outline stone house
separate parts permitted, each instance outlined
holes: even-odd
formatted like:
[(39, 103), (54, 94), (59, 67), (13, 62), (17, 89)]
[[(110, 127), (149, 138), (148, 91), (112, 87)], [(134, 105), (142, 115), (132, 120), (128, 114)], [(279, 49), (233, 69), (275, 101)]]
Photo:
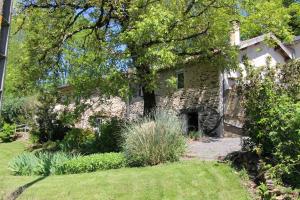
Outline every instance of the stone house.
[[(235, 79), (241, 75), (237, 72), (233, 71), (225, 72), (213, 66), (209, 63), (204, 63), (187, 62), (181, 67), (174, 69), (168, 69), (160, 71), (158, 77), (158, 86), (155, 91), (157, 106), (174, 110), (183, 119), (185, 126), (185, 132), (196, 131), (201, 131), (209, 136), (230, 137), (242, 134), (241, 129), (243, 125), (243, 110), (239, 103), (239, 98), (233, 89), (235, 84)], [(262, 35), (245, 41), (241, 41), (240, 36), (239, 23), (234, 22), (233, 30), (231, 34), (231, 44), (237, 46), (240, 50), (238, 58), (241, 67), (243, 67), (242, 60), (245, 56), (253, 66), (257, 67), (265, 65), (268, 59), (271, 65), (283, 64), (292, 59), (300, 58), (300, 36), (296, 37), (291, 44), (286, 44), (282, 42), (272, 34)], [(91, 107), (84, 112), (81, 120), (78, 125), (80, 127), (87, 127), (89, 123), (88, 120), (91, 115), (98, 115), (99, 119), (107, 117), (116, 117), (133, 119), (143, 114), (143, 95), (141, 91), (137, 89), (137, 93), (131, 98), (129, 102), (125, 102), (117, 97), (110, 98), (106, 101), (99, 101), (99, 97), (95, 96), (90, 101)], [(165, 81), (174, 76), (177, 80), (177, 88), (169, 88)], [(266, 39), (271, 39), (276, 43), (272, 47), (266, 43)]]
[[(243, 110), (240, 104), (239, 97), (234, 89), (235, 81), (240, 75), (239, 73), (234, 71), (224, 72), (216, 67), (211, 66), (210, 63), (191, 63), (187, 62), (183, 67), (176, 70), (164, 70), (159, 73), (159, 83), (158, 88), (155, 92), (158, 107), (170, 108), (176, 111), (184, 120), (186, 132), (193, 131), (202, 131), (206, 134), (212, 136), (220, 136), (228, 137), (242, 134), (243, 118)], [(245, 56), (254, 67), (258, 67), (266, 65), (267, 61), (273, 66), (286, 63), (290, 60), (300, 58), (300, 36), (296, 37), (291, 44), (286, 44), (280, 41), (277, 37), (272, 34), (266, 34), (245, 41), (241, 41), (240, 36), (239, 23), (234, 22), (233, 30), (230, 37), (232, 45), (237, 46), (240, 50), (238, 58), (240, 67), (243, 68), (242, 60)], [(177, 77), (177, 90), (169, 92), (165, 81), (172, 76)], [(130, 103), (130, 107), (134, 107), (135, 104), (140, 104), (135, 107), (141, 106), (142, 98), (135, 97)], [(275, 45), (268, 45), (266, 40), (272, 39)]]

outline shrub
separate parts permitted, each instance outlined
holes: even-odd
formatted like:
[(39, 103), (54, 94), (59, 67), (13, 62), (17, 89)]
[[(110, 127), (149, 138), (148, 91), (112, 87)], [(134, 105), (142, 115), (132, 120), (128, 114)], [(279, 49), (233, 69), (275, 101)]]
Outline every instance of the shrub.
[(46, 176), (52, 174), (62, 174), (60, 166), (65, 162), (70, 159), (74, 158), (74, 155), (67, 154), (62, 152), (52, 153), (46, 152), (42, 152), (30, 153), (26, 152), (19, 155), (12, 159), (12, 160), (9, 164), (9, 169), (12, 171), (14, 175), (24, 175), (22, 176), (31, 175), (42, 175)]
[(63, 139), (65, 135), (70, 129), (67, 125), (64, 124), (62, 120), (59, 119), (58, 114), (55, 108), (57, 101), (56, 96), (50, 93), (44, 93), (40, 95), (39, 99), (38, 99), (40, 103), (37, 107), (36, 118), (37, 116), (36, 121), (37, 123), (32, 127), (31, 134), (32, 138), (35, 140), (34, 142), (44, 143), (48, 141), (52, 141), (61, 140)]
[(100, 130), (100, 134), (98, 138), (97, 139), (97, 147), (100, 153), (101, 152), (119, 152), (121, 149), (122, 140), (121, 131), (123, 124), (123, 122), (115, 118), (114, 118), (109, 121), (108, 121), (101, 125)]
[(59, 147), (60, 142), (58, 140), (57, 142), (53, 141), (49, 141), (42, 144), (34, 145), (31, 146), (32, 149), (31, 150), (37, 149), (41, 149), (49, 152), (55, 152), (60, 150), (60, 145)]
[(27, 123), (33, 119), (34, 115), (35, 107), (37, 103), (36, 97), (34, 96), (27, 96), (29, 97), (19, 96), (7, 93), (4, 99), (3, 98), (3, 103), (1, 109), (1, 117), (5, 122), (10, 123), (15, 123), (20, 124)]
[(61, 167), (61, 171), (66, 174), (84, 173), (89, 172), (93, 172), (99, 170), (104, 170), (121, 168), (126, 166), (126, 159), (123, 153), (105, 153), (103, 154), (95, 154), (87, 156), (78, 157), (74, 159), (68, 161), (64, 163)]
[(272, 176), (284, 182), (295, 186), (300, 185), (299, 175), (300, 163), (300, 103), (297, 103), (297, 99), (295, 99), (298, 86), (293, 91), (292, 85), (287, 76), (278, 75), (271, 69), (267, 67), (260, 70), (252, 70), (248, 72), (248, 76), (242, 88), (243, 94), (245, 98), (245, 110), (246, 118), (245, 129), (254, 144), (256, 149), (268, 165)]
[(83, 153), (95, 153), (97, 150), (95, 148), (96, 137), (94, 132), (88, 129), (82, 129), (74, 128), (69, 131), (68, 131), (66, 135), (60, 144), (60, 148), (64, 151), (78, 152)]
[(121, 149), (121, 129), (123, 123), (119, 119), (114, 118), (108, 121), (101, 125), (99, 134), (94, 133), (91, 129), (82, 129), (74, 128), (67, 132), (66, 136), (64, 138), (60, 143), (60, 147), (62, 151), (79, 152), (85, 154), (89, 154), (101, 152), (101, 153), (112, 152), (119, 152)]
[(9, 142), (13, 141), (15, 132), (15, 128), (16, 126), (14, 124), (12, 125), (5, 123), (4, 124), (0, 132), (0, 138), (2, 142)]
[(133, 124), (125, 126), (124, 137), (124, 141), (123, 148), (126, 156), (130, 165), (137, 166), (154, 165), (170, 161), (170, 162), (179, 160), (180, 156), (184, 153), (186, 145), (185, 138), (182, 133), (183, 133), (182, 129), (183, 125), (181, 121), (175, 114), (170, 111), (164, 111), (158, 110), (153, 114), (154, 120), (148, 117), (147, 117)]

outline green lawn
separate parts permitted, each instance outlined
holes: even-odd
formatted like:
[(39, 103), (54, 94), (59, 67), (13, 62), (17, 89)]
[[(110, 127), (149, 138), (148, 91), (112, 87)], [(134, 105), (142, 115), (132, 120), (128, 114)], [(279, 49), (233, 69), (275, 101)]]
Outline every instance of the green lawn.
[[(55, 176), (50, 176), (40, 180), (29, 187), (18, 199), (36, 199), (40, 200), (63, 199), (84, 199), (117, 200), (121, 199), (132, 200), (139, 199), (144, 200), (151, 199), (156, 200), (163, 199), (202, 200), (200, 199), (219, 200), (233, 200), (250, 199), (246, 189), (241, 185), (241, 181), (239, 177), (229, 166), (212, 162), (190, 161), (184, 161), (179, 163), (162, 165), (153, 167), (137, 168), (130, 168), (104, 171), (86, 174)], [(40, 177), (16, 177), (9, 175), (7, 168), (7, 164), (11, 157), (23, 151), (24, 145), (19, 142), (7, 144), (0, 144), (0, 185), (1, 197), (20, 186), (38, 179)]]

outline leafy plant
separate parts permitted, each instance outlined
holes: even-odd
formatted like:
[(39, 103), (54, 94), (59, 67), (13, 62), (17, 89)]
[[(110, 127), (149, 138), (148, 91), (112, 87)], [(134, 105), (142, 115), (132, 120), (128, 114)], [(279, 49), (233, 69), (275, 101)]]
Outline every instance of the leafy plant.
[(9, 168), (15, 176), (16, 175), (20, 175), (24, 176), (29, 175), (41, 175), (46, 176), (52, 174), (62, 174), (60, 166), (65, 162), (75, 157), (75, 155), (67, 154), (63, 152), (50, 153), (48, 152), (41, 152), (31, 153), (25, 152), (13, 158), (9, 164)]
[(97, 150), (95, 146), (96, 138), (95, 133), (92, 131), (88, 129), (84, 129), (74, 128), (67, 132), (67, 133), (63, 140), (60, 143), (60, 148), (64, 151), (74, 152), (87, 153), (93, 153), (97, 152)]
[(268, 189), (267, 185), (263, 184), (260, 184), (258, 188), (259, 194), (262, 200), (270, 200), (274, 199), (272, 196), (272, 195)]
[(48, 141), (51, 141), (62, 140), (67, 132), (71, 129), (66, 125), (59, 118), (58, 113), (59, 112), (55, 111), (55, 107), (57, 99), (56, 100), (55, 94), (53, 94), (49, 92), (45, 92), (42, 94), (40, 94), (39, 99), (40, 104), (38, 106), (36, 116), (36, 121), (37, 123), (32, 127), (31, 134), (32, 138), (35, 140), (34, 142), (44, 143)]
[(101, 152), (119, 152), (121, 149), (122, 140), (121, 131), (122, 128), (124, 123), (120, 120), (116, 118), (112, 118), (112, 119), (108, 121), (101, 125), (100, 130), (100, 134), (98, 138), (97, 139), (97, 147), (100, 153)]
[(12, 160), (9, 164), (9, 168), (15, 176), (16, 175), (22, 175), (24, 176), (31, 175), (35, 174), (35, 171), (37, 167), (39, 162), (37, 157), (34, 154), (30, 153), (25, 153), (21, 154), (12, 159)]
[(36, 104), (37, 106), (37, 101), (35, 96), (21, 97), (11, 94), (6, 94), (6, 95), (3, 102), (1, 114), (1, 118), (3, 118), (4, 122), (12, 124), (13, 123), (21, 124), (25, 123), (29, 123), (32, 119), (34, 115), (35, 109)]
[(126, 126), (124, 132), (124, 140), (123, 149), (130, 165), (138, 166), (153, 165), (166, 162), (170, 162), (179, 160), (180, 156), (185, 152), (186, 143), (182, 129), (183, 125), (180, 119), (176, 115), (176, 114), (170, 111), (165, 111), (159, 110), (154, 113), (154, 120), (148, 117), (144, 118), (137, 122)]
[(7, 123), (4, 123), (4, 124), (1, 130), (0, 131), (0, 138), (2, 142), (10, 142), (14, 139), (15, 129), (16, 127), (13, 123), (12, 125)]
[(193, 132), (189, 132), (188, 135), (192, 140), (199, 140), (202, 136), (203, 138), (203, 134), (204, 135), (202, 131), (191, 131)]
[[(256, 149), (258, 153), (267, 163), (271, 165), (270, 170), (275, 178), (277, 178), (281, 181), (289, 184), (293, 186), (300, 186), (299, 176), (300, 160), (300, 103), (297, 102), (297, 94), (300, 88), (298, 82), (293, 83), (293, 80), (298, 80), (297, 76), (293, 76), (289, 73), (285, 72), (285, 66), (277, 66), (278, 73), (273, 69), (268, 66), (261, 69), (254, 69), (248, 65), (248, 75), (244, 81), (241, 90), (245, 98), (244, 104), (246, 117), (245, 130), (248, 134), (255, 145), (251, 145), (253, 150)], [(300, 63), (295, 63), (294, 74), (300, 75)], [(297, 68), (299, 70), (296, 74)]]
[(104, 170), (121, 168), (126, 166), (126, 159), (123, 153), (105, 153), (103, 154), (95, 154), (87, 156), (78, 157), (74, 159), (67, 161), (60, 167), (60, 171), (65, 174), (71, 174), (80, 173), (93, 172), (99, 170)]

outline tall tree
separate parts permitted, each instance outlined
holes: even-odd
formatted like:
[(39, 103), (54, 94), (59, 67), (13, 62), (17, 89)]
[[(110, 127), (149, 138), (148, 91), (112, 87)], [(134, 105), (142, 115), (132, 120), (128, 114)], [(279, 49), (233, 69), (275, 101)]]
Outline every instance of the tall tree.
[(294, 33), (296, 34), (294, 35), (300, 35), (300, 1), (298, 0), (283, 0), (283, 5), (287, 8), (289, 9), (289, 14), (291, 17), (291, 21), (290, 19), (289, 25)]
[(154, 90), (156, 86), (156, 75), (158, 70), (172, 67), (188, 58), (208, 60), (217, 66), (230, 67), (235, 60), (235, 49), (230, 47), (228, 34), (231, 29), (230, 20), (235, 19), (240, 19), (242, 23), (242, 35), (245, 39), (265, 33), (272, 32), (286, 41), (292, 40), (295, 29), (291, 28), (292, 19), (290, 13), (292, 8), (297, 11), (297, 1), (291, 3), (286, 0), (275, 0), (271, 1), (257, 0), (184, 0), (120, 0), (116, 1), (102, 0), (74, 0), (20, 0), (19, 4), (21, 29), (26, 33), (24, 46), (26, 50), (22, 58), (22, 68), (26, 73), (21, 77), (39, 85), (52, 82), (57, 83), (67, 76), (69, 84), (73, 85), (79, 96), (88, 96), (97, 91), (101, 94), (126, 96), (129, 91), (128, 86), (133, 83), (141, 85), (144, 93), (144, 114), (148, 113), (156, 106)]
[(24, 64), (24, 70), (28, 71), (30, 78), (39, 81), (47, 79), (56, 80), (64, 71), (68, 74), (69, 82), (79, 89), (80, 95), (89, 94), (89, 91), (98, 89), (99, 93), (106, 94), (128, 94), (128, 84), (134, 82), (140, 84), (144, 95), (144, 114), (148, 114), (156, 105), (154, 91), (157, 70), (174, 66), (177, 63), (191, 57), (195, 58), (208, 59), (212, 62), (221, 63), (223, 67), (229, 67), (234, 59), (234, 48), (230, 47), (228, 37), (231, 28), (230, 21), (236, 18), (236, 4), (234, 0), (155, 0), (85, 0), (22, 0), (19, 5), (21, 12), (20, 16), (26, 20), (22, 22), (22, 27), (26, 34), (26, 46), (28, 50)]
[(8, 63), (6, 71), (4, 90), (5, 94), (4, 95), (4, 99), (6, 94), (17, 95), (15, 96), (20, 96), (21, 93), (24, 94), (28, 88), (26, 83), (28, 82), (23, 79), (23, 75), (27, 72), (22, 70), (22, 65), (21, 65), (25, 49), (23, 47), (24, 34), (20, 31), (17, 33), (16, 27), (17, 28), (16, 18), (13, 18), (12, 22), (11, 23), (11, 32), (9, 41), (8, 56)]
[(242, 36), (245, 40), (262, 34), (271, 32), (280, 38), (286, 41), (292, 41), (294, 34), (294, 32), (290, 25), (291, 21), (291, 17), (290, 13), (291, 9), (290, 7), (285, 7), (284, 5), (286, 0), (274, 0), (270, 1), (262, 0), (240, 0), (241, 20), (241, 24)]

